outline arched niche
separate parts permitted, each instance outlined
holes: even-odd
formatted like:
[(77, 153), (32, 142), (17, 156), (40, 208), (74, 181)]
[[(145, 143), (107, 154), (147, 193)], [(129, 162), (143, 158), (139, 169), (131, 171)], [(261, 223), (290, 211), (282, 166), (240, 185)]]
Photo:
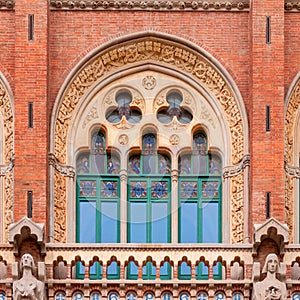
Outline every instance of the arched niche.
[(285, 217), (290, 233), (290, 242), (299, 243), (300, 239), (299, 218), (300, 214), (299, 213), (299, 190), (300, 168), (299, 164), (300, 156), (300, 73), (298, 73), (291, 85), (286, 96), (285, 109), (285, 175), (286, 184), (285, 187)]
[(1, 242), (8, 242), (8, 234), (9, 226), (13, 220), (13, 177), (14, 155), (14, 129), (13, 106), (13, 98), (11, 89), (8, 82), (2, 73), (0, 71), (0, 141), (1, 139), (0, 148), (0, 205), (1, 209), (0, 220), (0, 236)]
[[(247, 184), (249, 159), (248, 152), (248, 123), (245, 109), (242, 98), (232, 78), (221, 64), (205, 51), (194, 44), (169, 35), (152, 32), (143, 32), (120, 38), (104, 45), (88, 54), (74, 69), (66, 80), (59, 93), (53, 111), (51, 123), (51, 153), (53, 167), (51, 174), (51, 199), (52, 213), (50, 217), (52, 226), (50, 236), (54, 236), (54, 242), (69, 242), (74, 241), (74, 237), (69, 234), (74, 228), (71, 220), (75, 213), (69, 202), (74, 198), (74, 171), (69, 172), (74, 166), (74, 153), (88, 143), (86, 139), (89, 128), (103, 119), (101, 108), (105, 109), (106, 102), (102, 100), (116, 83), (126, 86), (127, 82), (122, 82), (126, 78), (133, 82), (141, 77), (156, 76), (162, 79), (160, 87), (163, 91), (164, 82), (174, 81), (172, 85), (189, 87), (197, 109), (201, 112), (201, 103), (211, 117), (211, 121), (202, 119), (203, 124), (212, 129), (214, 121), (217, 129), (216, 133), (221, 135), (220, 140), (213, 136), (210, 141), (213, 148), (221, 150), (225, 167), (223, 176), (224, 180), (223, 195), (225, 200), (224, 209), (228, 223), (228, 229), (223, 237), (223, 242), (242, 243), (248, 235), (248, 228), (244, 217), (248, 215), (248, 189)], [(145, 107), (147, 112), (151, 113), (151, 107)], [(79, 127), (83, 129), (83, 133), (78, 131)], [(81, 146), (77, 141), (83, 141)], [(116, 140), (111, 144), (120, 142)]]

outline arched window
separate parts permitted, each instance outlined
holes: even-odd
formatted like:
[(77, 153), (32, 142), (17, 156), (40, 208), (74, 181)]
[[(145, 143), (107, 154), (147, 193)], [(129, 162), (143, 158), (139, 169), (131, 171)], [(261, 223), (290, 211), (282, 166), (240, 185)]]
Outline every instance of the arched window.
[(221, 160), (218, 155), (209, 153), (208, 150), (207, 137), (204, 132), (196, 132), (193, 137), (193, 150), (191, 154), (184, 154), (179, 157), (179, 172), (180, 176), (179, 183), (179, 241), (182, 243), (220, 243), (222, 238), (221, 226), (222, 222), (221, 217), (221, 171), (222, 165)]
[(106, 151), (106, 141), (104, 133), (100, 130), (93, 132), (91, 138), (91, 151), (78, 154), (77, 161), (77, 241), (83, 243), (93, 243), (97, 242), (106, 243), (115, 243), (119, 242), (119, 199), (120, 195), (119, 180), (119, 161), (117, 156)]
[(128, 182), (129, 186), (128, 191), (128, 242), (133, 243), (166, 243), (170, 242), (171, 229), (170, 208), (170, 191), (171, 187), (170, 172), (170, 159), (165, 155), (157, 153), (157, 140), (155, 134), (149, 133), (142, 137), (142, 155), (133, 155), (129, 158), (128, 171), (129, 175)]

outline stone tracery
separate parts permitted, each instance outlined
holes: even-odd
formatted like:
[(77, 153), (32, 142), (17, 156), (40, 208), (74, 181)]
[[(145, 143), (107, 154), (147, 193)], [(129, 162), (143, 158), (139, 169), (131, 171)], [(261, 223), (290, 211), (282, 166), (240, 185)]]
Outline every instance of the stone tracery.
[[(203, 56), (193, 50), (178, 44), (157, 38), (151, 37), (143, 39), (129, 42), (112, 47), (101, 53), (85, 65), (74, 78), (70, 84), (60, 103), (55, 124), (55, 138), (54, 151), (57, 161), (61, 164), (66, 164), (67, 156), (67, 148), (66, 143), (69, 127), (78, 103), (82, 100), (86, 92), (95, 85), (97, 81), (104, 77), (108, 72), (112, 72), (120, 68), (138, 64), (152, 63), (171, 68), (187, 74), (193, 77), (208, 91), (216, 98), (224, 112), (230, 131), (232, 149), (231, 154), (231, 161), (233, 165), (238, 164), (242, 159), (245, 153), (244, 127), (239, 106), (233, 92), (220, 72)], [(54, 203), (55, 210), (59, 209), (60, 204), (62, 199), (66, 199), (66, 184), (60, 185), (65, 180), (58, 180), (57, 175), (55, 176)], [(232, 195), (233, 199), (239, 197), (235, 193), (239, 193), (243, 186), (244, 182), (243, 178), (237, 182), (241, 188), (236, 188), (232, 190)], [(56, 227), (65, 228), (65, 220), (61, 219), (55, 218)], [(117, 126), (121, 129), (129, 127), (126, 121), (122, 120)], [(65, 238), (55, 238), (56, 241), (65, 242)], [(232, 242), (242, 241), (243, 237), (239, 237)], [(63, 198), (59, 194), (64, 191)], [(243, 218), (238, 222), (243, 223)], [(58, 231), (57, 234), (61, 235)]]

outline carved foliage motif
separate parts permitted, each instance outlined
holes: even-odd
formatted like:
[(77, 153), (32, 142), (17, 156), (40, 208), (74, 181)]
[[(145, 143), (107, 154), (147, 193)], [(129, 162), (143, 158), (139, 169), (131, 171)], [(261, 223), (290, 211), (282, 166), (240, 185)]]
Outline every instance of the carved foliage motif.
[[(60, 105), (55, 126), (55, 156), (60, 164), (66, 164), (66, 145), (68, 128), (70, 124), (73, 114), (75, 108), (89, 88), (93, 85), (107, 73), (130, 64), (148, 62), (158, 62), (163, 65), (186, 72), (192, 76), (213, 94), (223, 109), (230, 128), (232, 151), (231, 155), (233, 164), (239, 163), (244, 155), (244, 132), (241, 115), (235, 98), (231, 90), (222, 76), (203, 56), (178, 44), (176, 44), (155, 38), (146, 38), (143, 40), (129, 42), (111, 48), (102, 53), (92, 60), (87, 63), (76, 76), (70, 84)], [(66, 201), (66, 190), (65, 181), (56, 175), (55, 184), (55, 213), (56, 235), (55, 240), (60, 241), (65, 240), (64, 235), (65, 224), (62, 223), (64, 219), (57, 215), (65, 216), (65, 208), (58, 212), (59, 206), (61, 203)], [(240, 200), (240, 194), (239, 190), (243, 188), (243, 182), (234, 179), (234, 193), (233, 198)], [(233, 239), (237, 242), (241, 240), (240, 233)], [(123, 127), (126, 126), (121, 122)], [(171, 125), (177, 127), (176, 124)], [(236, 178), (243, 178), (239, 176)]]
[(13, 143), (14, 139), (13, 134), (13, 115), (10, 101), (9, 96), (4, 86), (0, 80), (0, 112), (3, 118), (4, 130), (3, 134), (4, 138), (4, 155), (5, 171), (3, 175), (4, 177), (4, 230), (7, 237), (8, 231), (9, 226), (12, 222), (13, 202), (13, 151), (14, 147)]
[(243, 243), (243, 241), (244, 235), (243, 237), (244, 229), (244, 174), (240, 173), (237, 177), (232, 177), (231, 182), (231, 210), (232, 222), (231, 220), (232, 226), (231, 231), (232, 233), (231, 240), (232, 244)]
[(285, 178), (286, 182), (285, 197), (285, 202), (286, 208), (285, 206), (286, 221), (288, 226), (290, 230), (290, 237), (294, 236), (293, 235), (294, 227), (294, 217), (293, 213), (294, 207), (294, 181), (290, 175), (291, 168), (287, 168), (288, 165), (292, 167), (294, 160), (294, 151), (295, 143), (294, 130), (297, 112), (300, 108), (300, 84), (299, 80), (290, 97), (286, 113), (285, 124), (285, 152), (286, 174)]

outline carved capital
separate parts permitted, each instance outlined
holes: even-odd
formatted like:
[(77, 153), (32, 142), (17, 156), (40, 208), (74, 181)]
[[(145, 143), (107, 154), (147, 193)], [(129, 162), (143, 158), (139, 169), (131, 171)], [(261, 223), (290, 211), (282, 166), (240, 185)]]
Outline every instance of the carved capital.
[(49, 165), (54, 167), (57, 172), (66, 177), (74, 178), (76, 174), (74, 167), (60, 164), (56, 158), (54, 154), (50, 153), (49, 156)]

